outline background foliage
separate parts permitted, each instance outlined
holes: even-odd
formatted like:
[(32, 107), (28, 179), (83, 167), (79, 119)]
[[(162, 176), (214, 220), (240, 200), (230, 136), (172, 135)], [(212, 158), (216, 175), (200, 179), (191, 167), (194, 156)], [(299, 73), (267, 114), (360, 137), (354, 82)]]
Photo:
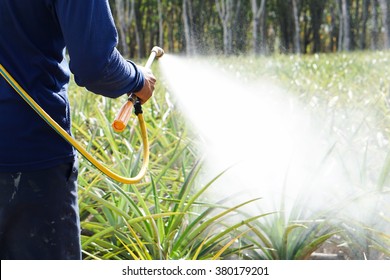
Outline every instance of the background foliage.
[(116, 21), (120, 38), (120, 48), (127, 57), (145, 57), (154, 45), (159, 45), (170, 53), (203, 54), (223, 54), (227, 55), (247, 53), (264, 54), (281, 53), (308, 53), (388, 49), (390, 45), (390, 0), (203, 0), (109, 0)]

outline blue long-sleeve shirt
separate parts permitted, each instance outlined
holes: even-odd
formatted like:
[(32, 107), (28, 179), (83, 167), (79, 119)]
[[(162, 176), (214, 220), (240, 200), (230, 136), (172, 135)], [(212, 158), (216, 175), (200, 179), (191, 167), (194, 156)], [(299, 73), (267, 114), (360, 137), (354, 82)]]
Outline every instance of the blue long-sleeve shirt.
[[(143, 75), (132, 62), (127, 61), (121, 56), (116, 48), (117, 42), (117, 33), (107, 0), (0, 0), (0, 62), (7, 70), (44, 110), (70, 134), (71, 128), (70, 112), (67, 91), (71, 71), (77, 84), (95, 93), (114, 98), (129, 92), (137, 92), (142, 88), (144, 81)], [(14, 91), (0, 76), (0, 172), (19, 172), (50, 167), (75, 159), (75, 150), (50, 128)], [(65, 46), (69, 55), (69, 63), (65, 55)]]

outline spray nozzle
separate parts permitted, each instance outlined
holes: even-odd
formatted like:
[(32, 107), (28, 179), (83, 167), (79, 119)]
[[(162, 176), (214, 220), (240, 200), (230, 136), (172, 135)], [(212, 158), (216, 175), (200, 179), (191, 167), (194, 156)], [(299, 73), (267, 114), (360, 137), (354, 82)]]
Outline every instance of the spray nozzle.
[(157, 46), (155, 46), (153, 47), (151, 52), (154, 52), (156, 54), (156, 58), (159, 58), (163, 56), (164, 54), (164, 50), (161, 48)]

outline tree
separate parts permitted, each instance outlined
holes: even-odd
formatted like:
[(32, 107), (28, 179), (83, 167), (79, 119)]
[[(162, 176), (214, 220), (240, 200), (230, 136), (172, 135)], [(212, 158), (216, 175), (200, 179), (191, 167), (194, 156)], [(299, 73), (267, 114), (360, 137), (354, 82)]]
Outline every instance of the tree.
[(360, 48), (362, 50), (366, 49), (367, 26), (367, 24), (369, 16), (368, 9), (369, 11), (369, 0), (363, 0), (362, 15), (362, 20), (361, 18), (362, 24), (362, 31), (360, 35), (360, 44), (359, 42)]
[(128, 36), (127, 37), (128, 30), (132, 22), (133, 18), (134, 10), (134, 6), (129, 4), (129, 1), (123, 0), (115, 0), (115, 9), (117, 21), (116, 20), (118, 32), (120, 37), (120, 44), (121, 50), (124, 56), (129, 57), (130, 55), (129, 45), (127, 40)]
[(141, 5), (142, 0), (138, 0), (136, 4), (135, 1), (136, 0), (132, 0), (132, 5), (136, 6), (135, 7), (134, 11), (135, 27), (135, 34), (137, 45), (137, 49), (138, 57), (144, 57), (146, 56), (145, 47), (146, 43), (145, 42), (145, 37), (144, 35), (145, 33), (143, 29), (142, 21), (142, 17), (145, 13), (142, 11), (145, 10)]
[(339, 50), (350, 51), (351, 49), (351, 26), (350, 9), (350, 5), (349, 0), (340, 0), (338, 1), (339, 7), (340, 23), (339, 44)]
[(291, 0), (292, 2), (293, 19), (294, 23), (294, 49), (296, 53), (300, 53), (301, 52), (300, 35), (300, 28), (299, 15), (299, 11), (298, 6), (300, 1), (298, 0)]
[(158, 45), (163, 48), (164, 46), (164, 36), (163, 31), (164, 33), (163, 26), (163, 15), (162, 2), (161, 0), (157, 0), (158, 9), (159, 25), (159, 36)]
[[(313, 37), (313, 52), (316, 53), (321, 51), (321, 39), (320, 32), (321, 24), (323, 21), (323, 14), (326, 1), (320, 0), (313, 0), (309, 1), (309, 7), (312, 21), (311, 22)], [(346, 1), (348, 0), (344, 0), (342, 1)]]
[[(256, 0), (251, 0), (252, 20), (252, 42), (253, 52), (256, 54), (265, 53), (265, 45), (266, 47), (265, 40), (266, 42), (265, 30), (266, 4), (266, 0), (260, 0), (260, 4), (258, 6), (258, 1)], [(260, 34), (260, 39), (259, 37)]]
[(184, 25), (184, 33), (186, 45), (186, 54), (191, 55), (195, 54), (195, 45), (192, 27), (192, 22), (193, 18), (192, 13), (192, 5), (191, 0), (183, 0), (182, 7), (182, 14)]
[(382, 21), (384, 32), (384, 48), (386, 49), (390, 48), (390, 25), (389, 10), (389, 6), (387, 0), (379, 0), (379, 2), (381, 9)]
[(378, 48), (379, 29), (378, 18), (378, 9), (377, 11), (378, 5), (378, 0), (371, 0), (372, 12), (372, 28), (371, 32), (372, 34), (371, 43), (371, 47), (373, 50), (377, 50)]
[(215, 0), (217, 10), (221, 20), (223, 29), (223, 46), (225, 55), (229, 55), (233, 53), (232, 45), (234, 23), (235, 17), (235, 13), (239, 13), (241, 5), (241, 0)]
[(292, 26), (293, 26), (291, 10), (291, 2), (284, 0), (277, 0), (274, 7), (275, 7), (279, 29), (280, 35), (280, 43), (279, 50), (283, 53), (287, 53), (292, 51), (293, 47), (292, 35), (293, 33)]

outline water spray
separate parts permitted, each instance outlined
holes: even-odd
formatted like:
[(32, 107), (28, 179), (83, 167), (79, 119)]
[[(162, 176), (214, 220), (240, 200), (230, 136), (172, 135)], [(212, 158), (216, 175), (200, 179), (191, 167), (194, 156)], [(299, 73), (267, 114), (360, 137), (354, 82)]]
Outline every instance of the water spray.
[[(130, 118), (133, 106), (138, 119), (141, 130), (141, 134), (143, 149), (143, 162), (139, 173), (134, 177), (125, 177), (115, 173), (97, 160), (83, 147), (62, 128), (55, 120), (51, 118), (49, 114), (38, 104), (34, 100), (0, 63), (0, 74), (33, 110), (64, 139), (69, 143), (89, 161), (94, 166), (108, 177), (118, 182), (126, 184), (135, 184), (142, 180), (146, 173), (149, 162), (149, 146), (146, 125), (144, 120), (140, 101), (134, 94), (130, 94), (128, 100), (121, 108), (117, 116), (112, 125), (114, 130), (117, 132), (123, 132)], [(155, 46), (152, 50), (150, 55), (146, 63), (145, 67), (150, 68), (154, 60), (162, 56), (165, 52), (159, 47)]]

